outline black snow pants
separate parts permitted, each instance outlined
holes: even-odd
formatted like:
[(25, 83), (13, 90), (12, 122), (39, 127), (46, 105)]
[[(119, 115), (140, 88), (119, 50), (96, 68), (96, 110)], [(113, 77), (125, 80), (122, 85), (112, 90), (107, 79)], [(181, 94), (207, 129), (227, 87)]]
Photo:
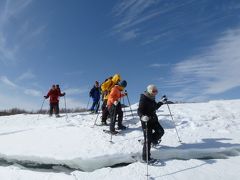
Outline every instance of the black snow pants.
[(158, 121), (158, 119), (156, 118), (152, 119), (150, 119), (147, 124), (147, 129), (146, 127), (146, 123), (141, 121), (144, 137), (144, 141), (142, 155), (143, 160), (146, 160), (147, 155), (146, 152), (146, 138), (148, 138), (148, 159), (150, 159), (150, 155), (151, 143), (156, 143), (160, 140), (164, 133), (164, 130)]

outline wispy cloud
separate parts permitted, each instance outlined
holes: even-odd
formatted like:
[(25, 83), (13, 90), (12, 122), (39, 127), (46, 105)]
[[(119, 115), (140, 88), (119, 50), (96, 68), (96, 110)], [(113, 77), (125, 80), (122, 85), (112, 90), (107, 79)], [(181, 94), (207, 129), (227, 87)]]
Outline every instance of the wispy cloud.
[[(120, 0), (114, 7), (112, 11), (113, 16), (116, 23), (112, 26), (112, 35), (118, 35), (122, 41), (130, 40), (138, 38), (143, 46), (144, 45), (157, 42), (161, 40), (161, 42), (169, 42), (174, 41), (180, 37), (190, 35), (199, 34), (195, 38), (204, 36), (204, 32), (216, 27), (216, 25), (225, 25), (227, 20), (238, 16), (239, 8), (239, 3), (235, 1), (229, 2), (230, 1), (225, 1), (217, 3), (206, 0), (199, 1), (197, 0), (180, 1), (176, 0), (167, 1), (157, 0)], [(126, 38), (131, 34), (130, 38)], [(215, 9), (211, 10), (212, 6)]]
[(4, 84), (10, 87), (16, 88), (17, 87), (18, 87), (15, 83), (10, 80), (5, 76), (1, 76), (0, 79)]
[(165, 64), (155, 63), (154, 64), (150, 64), (149, 67), (154, 68), (159, 68), (169, 66), (169, 64)]
[[(14, 91), (12, 91), (13, 94), (15, 90), (16, 91), (18, 91), (22, 92), (27, 95), (37, 97), (35, 96), (40, 96), (42, 93), (38, 90), (26, 87), (25, 86), (16, 84), (15, 82), (11, 80), (6, 76), (0, 76), (0, 81), (8, 87), (13, 88), (14, 88)], [(28, 76), (24, 77), (27, 78), (27, 77)]]
[(84, 93), (88, 91), (88, 89), (86, 88), (70, 88), (63, 91), (66, 92), (67, 95), (76, 95)]
[(35, 77), (35, 76), (29, 69), (28, 71), (22, 74), (18, 77), (18, 80), (25, 80), (34, 79)]
[[(10, 62), (16, 62), (18, 58), (19, 60), (20, 58), (19, 53), (23, 51), (23, 49), (27, 47), (25, 45), (24, 47), (24, 42), (31, 40), (36, 37), (43, 32), (46, 26), (42, 25), (40, 25), (37, 27), (31, 25), (28, 18), (24, 17), (23, 19), (22, 15), (25, 10), (28, 9), (33, 0), (6, 0), (2, 2), (2, 7), (0, 13), (0, 61), (6, 64)], [(11, 19), (15, 19), (15, 23), (12, 23)]]
[(41, 96), (42, 93), (40, 91), (32, 89), (26, 89), (25, 88), (24, 93), (27, 95), (38, 97)]
[(116, 24), (113, 28), (113, 32), (116, 33), (120, 33), (124, 36), (122, 40), (129, 40), (134, 38), (137, 37), (136, 28), (133, 29), (133, 27), (150, 19), (158, 15), (159, 13), (160, 12), (150, 11), (145, 11), (150, 7), (157, 3), (157, 1), (155, 0), (147, 0), (149, 1), (141, 0), (121, 0), (113, 9), (113, 15), (118, 18), (119, 18), (119, 23)]
[(74, 76), (72, 75), (76, 76), (74, 75), (80, 75), (84, 73), (84, 71), (73, 71), (71, 72), (65, 72), (64, 74), (68, 76)]
[(138, 34), (137, 30), (129, 30), (131, 31), (124, 32), (122, 35), (122, 39), (120, 40), (124, 41), (127, 41), (133, 39), (135, 39), (138, 35)]
[[(218, 39), (214, 45), (205, 48), (201, 54), (185, 60), (176, 64), (172, 70), (172, 79), (165, 84), (173, 87), (175, 85), (182, 88), (179, 92), (186, 97), (195, 96), (207, 96), (212, 94), (216, 94), (223, 93), (227, 91), (240, 86), (240, 73), (239, 69), (240, 65), (240, 53), (239, 49), (240, 45), (240, 28), (231, 30), (225, 32), (222, 37)], [(190, 89), (187, 92), (186, 89)]]
[[(123, 0), (118, 2), (113, 9), (113, 16), (117, 19), (117, 23), (113, 27), (113, 34), (118, 34), (122, 36), (122, 40), (128, 40), (125, 35), (131, 34), (135, 34), (128, 39), (132, 39), (138, 37), (143, 34), (149, 38), (145, 39), (143, 44), (147, 44), (155, 41), (162, 37), (165, 37), (172, 28), (176, 29), (178, 23), (176, 22), (177, 17), (176, 12), (181, 8), (190, 4), (196, 0), (192, 0), (187, 2), (179, 2), (174, 1), (168, 2), (164, 2), (160, 0)], [(165, 20), (161, 17), (169, 14), (167, 13), (171, 13), (173, 18), (172, 21), (175, 23), (171, 24), (164, 23), (166, 24), (162, 27), (161, 24), (156, 24), (157, 21), (158, 23)], [(154, 32), (149, 24), (155, 24), (155, 27), (157, 26), (157, 30)], [(138, 30), (136, 34), (136, 29)]]
[(16, 59), (16, 54), (19, 48), (18, 44), (10, 45), (8, 42), (8, 35), (7, 27), (9, 24), (10, 19), (13, 17), (15, 17), (21, 12), (30, 4), (32, 0), (18, 0), (20, 1), (12, 0), (6, 0), (0, 14), (0, 60), (5, 63), (9, 61), (9, 60), (12, 61)]

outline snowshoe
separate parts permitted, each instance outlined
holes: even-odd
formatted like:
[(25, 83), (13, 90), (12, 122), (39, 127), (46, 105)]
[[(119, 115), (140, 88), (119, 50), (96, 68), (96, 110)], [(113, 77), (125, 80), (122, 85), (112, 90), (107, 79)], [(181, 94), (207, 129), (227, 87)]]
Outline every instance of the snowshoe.
[(107, 126), (109, 125), (105, 122), (101, 122), (101, 124), (94, 124), (97, 126)]
[[(158, 161), (158, 159), (150, 158), (148, 160), (148, 164), (151, 165), (152, 165)], [(147, 163), (147, 160), (143, 158), (141, 162), (146, 163)]]
[(152, 147), (156, 148), (160, 146), (161, 140), (160, 138), (158, 141), (153, 141), (152, 143)]
[(103, 130), (103, 132), (113, 135), (115, 135), (119, 134), (119, 131), (113, 131), (107, 130)]
[(128, 127), (122, 125), (117, 128), (119, 130), (126, 130), (127, 128)]
[[(158, 148), (162, 145), (160, 145), (161, 140), (160, 139), (157, 143), (153, 143), (150, 145), (154, 148)], [(144, 143), (144, 139), (138, 139), (138, 141), (142, 146)]]

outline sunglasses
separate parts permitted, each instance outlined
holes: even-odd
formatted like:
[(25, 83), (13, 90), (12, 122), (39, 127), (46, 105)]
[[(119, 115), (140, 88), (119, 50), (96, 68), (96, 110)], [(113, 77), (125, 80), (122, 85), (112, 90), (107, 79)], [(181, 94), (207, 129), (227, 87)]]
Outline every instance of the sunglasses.
[(152, 93), (158, 93), (158, 90), (152, 90)]

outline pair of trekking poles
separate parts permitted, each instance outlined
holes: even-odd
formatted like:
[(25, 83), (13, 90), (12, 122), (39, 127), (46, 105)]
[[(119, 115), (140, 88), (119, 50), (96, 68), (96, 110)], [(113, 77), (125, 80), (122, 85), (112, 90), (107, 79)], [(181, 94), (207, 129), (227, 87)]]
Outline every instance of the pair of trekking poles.
[[(149, 142), (147, 134), (148, 130), (148, 122), (145, 122), (146, 130), (145, 128), (145, 132), (146, 142), (145, 140), (146, 145), (145, 143), (146, 149), (146, 161), (147, 165), (146, 169), (147, 167), (146, 172), (147, 180), (148, 180), (149, 175), (148, 166), (149, 162), (148, 155), (148, 140)], [(182, 142), (178, 133), (178, 131), (176, 127), (175, 120), (174, 122), (173, 116), (170, 109), (169, 104), (166, 102), (165, 104), (167, 105), (171, 118), (174, 124), (175, 129), (178, 139), (179, 143), (183, 143)]]
[[(125, 90), (125, 91), (127, 98), (130, 109), (133, 119), (134, 119), (133, 111), (132, 110), (130, 101), (128, 95), (127, 90)], [(114, 110), (114, 116), (112, 117), (116, 118), (116, 107)], [(110, 143), (113, 143), (112, 138), (113, 134), (112, 136), (112, 132), (110, 138)], [(125, 108), (124, 106), (124, 113), (126, 116)], [(124, 101), (124, 97), (123, 100), (123, 104), (125, 105)]]
[[(66, 117), (66, 121), (68, 121), (68, 117), (67, 110), (66, 99), (64, 95), (64, 98), (65, 109)], [(44, 98), (41, 105), (40, 111), (39, 111), (37, 120), (39, 120), (40, 113), (42, 112), (42, 109), (46, 99)]]

